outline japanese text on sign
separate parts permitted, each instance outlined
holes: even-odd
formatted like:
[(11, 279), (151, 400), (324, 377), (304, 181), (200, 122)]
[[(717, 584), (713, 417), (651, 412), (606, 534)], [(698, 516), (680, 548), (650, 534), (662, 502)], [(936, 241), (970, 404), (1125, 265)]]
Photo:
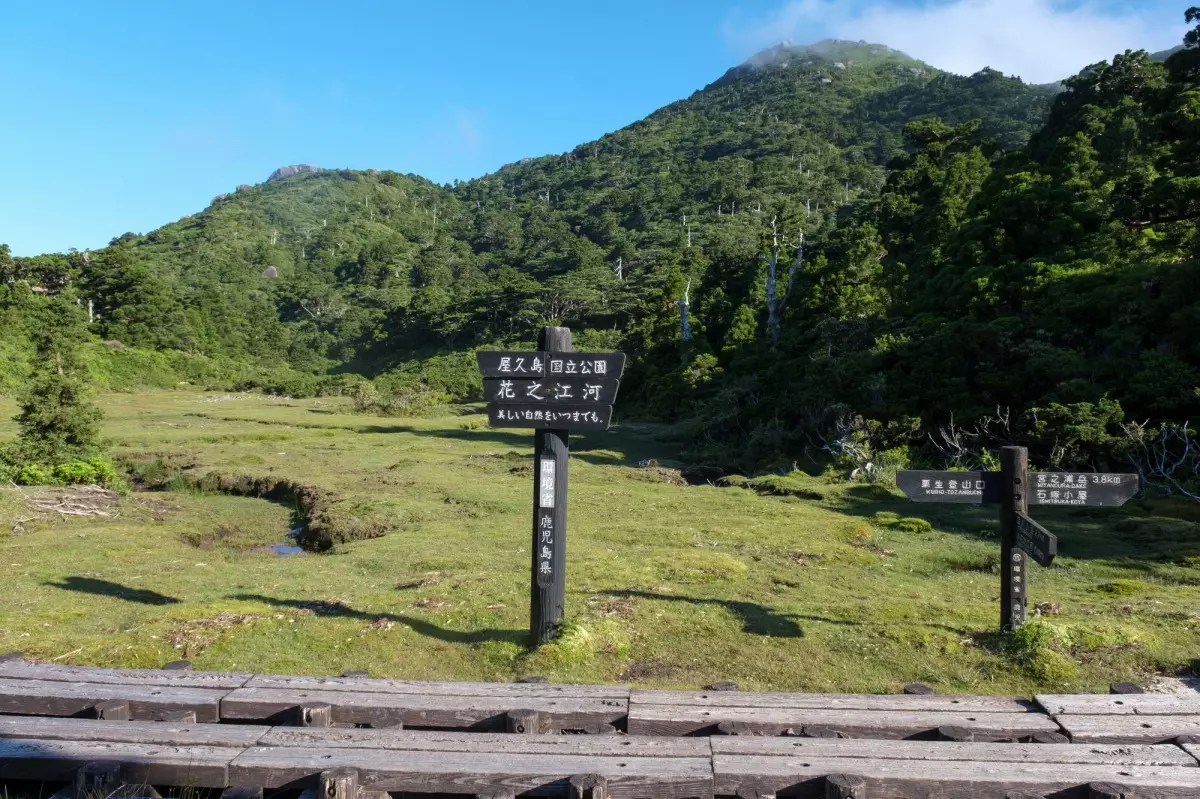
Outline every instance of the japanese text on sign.
[(615, 400), (620, 381), (613, 379), (556, 379), (552, 378), (538, 379), (501, 379), (484, 379), (485, 398), (490, 402), (508, 404), (516, 403), (551, 404), (590, 404), (611, 405)]
[(535, 545), (535, 551), (537, 566), (537, 581), (539, 585), (545, 585), (552, 581), (553, 573), (553, 554), (555, 545), (552, 508), (538, 508), (537, 525), (537, 535)]
[(1120, 505), (1132, 498), (1140, 488), (1139, 477), (1133, 474), (1038, 472), (1030, 475), (1032, 484), (1030, 499), (1031, 504), (1076, 506), (1089, 505)]
[(555, 462), (551, 460), (542, 460), (541, 463), (539, 476), (539, 506), (543, 508), (552, 508), (555, 503)]

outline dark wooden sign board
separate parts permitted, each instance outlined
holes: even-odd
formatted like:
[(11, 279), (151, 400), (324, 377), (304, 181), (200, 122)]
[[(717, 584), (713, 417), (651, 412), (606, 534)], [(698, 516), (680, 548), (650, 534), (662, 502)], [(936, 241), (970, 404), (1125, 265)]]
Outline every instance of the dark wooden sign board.
[(477, 352), (477, 361), (483, 380), (489, 423), (494, 428), (535, 428), (535, 470), (531, 564), (530, 649), (551, 641), (564, 623), (568, 438), (570, 430), (605, 430), (609, 425), (625, 361), (624, 353), (573, 353), (570, 329), (559, 327), (544, 327), (539, 335), (538, 352)]
[(1001, 452), (1001, 472), (979, 472), (908, 470), (897, 473), (897, 485), (914, 502), (973, 504), (999, 504), (1001, 529), (1001, 629), (1014, 630), (1026, 621), (1028, 559), (1049, 567), (1057, 553), (1057, 538), (1027, 515), (1029, 505), (1118, 507), (1132, 499), (1140, 490), (1140, 477), (1135, 474), (1029, 472), (1027, 448), (1022, 447), (1004, 447)]

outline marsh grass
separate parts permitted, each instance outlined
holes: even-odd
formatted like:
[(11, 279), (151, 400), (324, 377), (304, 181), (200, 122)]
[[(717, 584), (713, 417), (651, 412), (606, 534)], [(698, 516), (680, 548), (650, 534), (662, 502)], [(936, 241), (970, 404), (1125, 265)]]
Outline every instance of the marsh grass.
[[(1200, 579), (1200, 529), (1189, 508), (1167, 503), (1138, 503), (1121, 510), (1038, 509), (1037, 519), (1060, 538), (1055, 566), (1030, 574), (1030, 600), (1060, 605), (1051, 633), (1011, 642), (996, 635), (999, 587), (991, 556), (999, 554), (994, 507), (913, 505), (880, 486), (852, 486), (800, 472), (777, 477), (689, 487), (636, 464), (653, 458), (667, 473), (679, 466), (655, 426), (644, 424), (571, 439), (566, 630), (554, 645), (527, 653), (532, 433), (486, 429), (456, 408), (441, 416), (400, 419), (351, 414), (348, 399), (297, 400), (188, 392), (104, 395), (105, 429), (116, 455), (146, 462), (146, 475), (165, 489), (185, 487), (208, 472), (288, 480), (329, 491), (339, 518), (369, 519), (387, 531), (383, 537), (337, 545), (331, 554), (284, 559), (240, 544), (282, 541), (293, 521), (293, 509), (264, 500), (195, 490), (138, 492), (122, 498), (117, 517), (82, 519), (41, 516), (10, 537), (11, 520), (29, 516), (16, 489), (0, 489), (0, 648), (61, 662), (153, 668), (186, 654), (200, 668), (325, 675), (359, 668), (384, 678), (505, 681), (536, 673), (554, 680), (687, 687), (734, 679), (747, 689), (891, 692), (912, 681), (934, 682), (942, 692), (1028, 693), (1038, 690), (1104, 690), (1109, 682), (1188, 668), (1200, 647), (1200, 617), (1193, 608)], [(195, 546), (221, 531), (230, 530), (208, 550)], [(0, 420), (14, 409), (0, 402)]]

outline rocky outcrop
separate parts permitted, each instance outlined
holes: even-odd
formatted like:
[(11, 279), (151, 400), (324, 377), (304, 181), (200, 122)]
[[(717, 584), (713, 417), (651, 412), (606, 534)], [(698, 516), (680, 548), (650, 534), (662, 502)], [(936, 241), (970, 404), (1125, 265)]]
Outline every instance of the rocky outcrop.
[(319, 173), (325, 171), (320, 168), (309, 164), (294, 165), (284, 166), (277, 169), (268, 177), (267, 182), (282, 180), (297, 174), (308, 173)]

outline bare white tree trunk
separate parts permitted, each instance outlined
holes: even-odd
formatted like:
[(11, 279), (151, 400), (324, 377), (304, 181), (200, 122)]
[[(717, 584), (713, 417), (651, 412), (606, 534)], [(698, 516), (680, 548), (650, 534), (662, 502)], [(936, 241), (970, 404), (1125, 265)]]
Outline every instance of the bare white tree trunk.
[(767, 291), (768, 333), (772, 350), (777, 346), (781, 333), (783, 311), (791, 295), (794, 285), (795, 274), (803, 263), (804, 251), (804, 234), (801, 233), (795, 249), (795, 255), (786, 275), (786, 286), (781, 297), (778, 290), (779, 274), (779, 258), (782, 249), (788, 246), (778, 230), (778, 216), (771, 219), (772, 245), (771, 254), (768, 260)]
[(690, 278), (685, 289), (684, 299), (677, 301), (680, 311), (681, 340), (686, 341), (690, 341), (692, 337), (689, 319), (689, 297), (691, 280), (690, 282)]

